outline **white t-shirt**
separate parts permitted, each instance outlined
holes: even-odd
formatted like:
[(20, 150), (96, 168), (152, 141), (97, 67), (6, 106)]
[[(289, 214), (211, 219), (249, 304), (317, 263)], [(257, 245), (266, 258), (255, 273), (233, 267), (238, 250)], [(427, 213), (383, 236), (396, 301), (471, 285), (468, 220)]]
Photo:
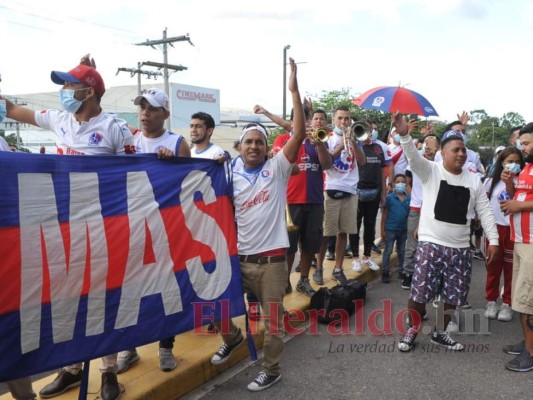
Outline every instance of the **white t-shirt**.
[(160, 148), (165, 148), (169, 149), (173, 151), (175, 156), (177, 156), (179, 151), (179, 147), (184, 136), (166, 130), (162, 136), (155, 138), (149, 138), (143, 135), (142, 131), (137, 131), (134, 137), (134, 141), (136, 153), (140, 153), (144, 154), (149, 153), (157, 153)]
[(10, 151), (9, 145), (8, 144), (4, 138), (0, 136), (0, 151)]
[(114, 115), (102, 112), (97, 116), (90, 119), (89, 121), (80, 123), (75, 119), (73, 114), (65, 111), (51, 110), (35, 111), (35, 120), (39, 127), (53, 131), (57, 136), (56, 145), (58, 154), (81, 155), (114, 154), (134, 153), (133, 137), (125, 121)]
[(205, 150), (201, 151), (198, 151), (195, 146), (191, 150), (191, 157), (194, 158), (215, 159), (220, 157), (224, 155), (225, 154), (224, 150), (220, 147), (212, 143), (210, 143), (210, 144)]
[(285, 217), (287, 183), (292, 169), (292, 166), (282, 151), (254, 170), (249, 170), (245, 168), (243, 163), (238, 163), (233, 170), (233, 180), (234, 200), (238, 237), (238, 253), (242, 255), (250, 255), (257, 254), (272, 250), (289, 247), (289, 243)]
[(423, 183), (423, 206), (421, 210), (419, 229), (419, 241), (426, 241), (453, 248), (468, 248), (470, 236), (470, 221), (477, 214), (487, 237), (491, 245), (498, 245), (498, 233), (496, 229), (496, 222), (485, 191), (480, 180), (476, 175), (465, 169), (458, 175), (447, 172), (442, 163), (432, 162), (422, 157), (418, 152), (410, 136), (407, 135), (401, 138), (401, 144), (408, 159), (411, 171), (417, 174)]
[[(345, 149), (343, 149), (338, 157), (334, 160), (331, 168), (325, 171), (325, 190), (338, 190), (353, 194), (357, 194), (357, 187), (359, 180), (359, 168), (355, 156), (355, 151), (351, 145), (352, 141), (348, 141), (350, 144), (352, 156), (351, 159)], [(333, 132), (329, 137), (327, 144), (331, 153), (344, 140), (343, 137)]]
[(410, 197), (410, 207), (417, 208), (421, 208), (423, 203), (423, 186), (421, 181), (419, 177), (408, 168), (405, 169), (411, 171), (412, 179), (412, 185)]
[[(494, 189), (490, 198), (490, 204), (497, 224), (503, 226), (510, 226), (510, 222), (509, 215), (505, 215), (501, 210), (499, 202), (498, 197), (502, 192), (507, 192), (505, 183), (500, 180)], [(484, 187), (488, 195), (492, 182), (492, 178), (488, 178), (484, 183)]]

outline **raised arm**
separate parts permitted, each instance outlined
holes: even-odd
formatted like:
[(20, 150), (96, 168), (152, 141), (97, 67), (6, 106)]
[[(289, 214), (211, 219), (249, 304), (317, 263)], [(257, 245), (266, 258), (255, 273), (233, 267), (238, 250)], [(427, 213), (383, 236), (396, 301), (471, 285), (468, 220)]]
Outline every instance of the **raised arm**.
[(6, 102), (7, 112), (7, 117), (8, 117), (17, 121), (30, 124), (38, 126), (35, 120), (35, 111), (31, 109), (21, 106), (15, 104), (8, 100), (4, 98)]
[(291, 73), (289, 79), (289, 89), (292, 95), (294, 115), (293, 124), (293, 134), (287, 143), (283, 148), (284, 153), (289, 162), (293, 163), (296, 161), (299, 149), (306, 137), (305, 119), (300, 95), (298, 87), (297, 76), (297, 67), (294, 59), (290, 58)]
[(273, 122), (280, 126), (287, 131), (291, 131), (292, 130), (292, 126), (291, 122), (271, 113), (262, 106), (260, 105), (255, 105), (254, 108), (254, 113), (257, 114), (263, 114)]

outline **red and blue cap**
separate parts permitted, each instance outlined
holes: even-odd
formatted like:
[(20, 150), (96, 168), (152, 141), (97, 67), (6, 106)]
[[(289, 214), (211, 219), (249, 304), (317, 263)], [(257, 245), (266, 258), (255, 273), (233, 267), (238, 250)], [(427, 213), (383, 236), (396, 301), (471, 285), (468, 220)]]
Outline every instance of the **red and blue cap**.
[(57, 84), (62, 85), (66, 82), (75, 83), (83, 83), (88, 86), (93, 88), (98, 95), (102, 97), (105, 92), (105, 87), (104, 82), (100, 74), (96, 70), (95, 68), (81, 64), (68, 72), (52, 71), (51, 76), (52, 81)]

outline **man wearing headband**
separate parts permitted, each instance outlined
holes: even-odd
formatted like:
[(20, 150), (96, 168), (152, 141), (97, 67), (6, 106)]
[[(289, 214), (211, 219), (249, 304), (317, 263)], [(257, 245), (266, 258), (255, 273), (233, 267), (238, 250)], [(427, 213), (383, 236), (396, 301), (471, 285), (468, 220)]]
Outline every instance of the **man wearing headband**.
[[(283, 300), (287, 278), (286, 250), (289, 246), (285, 217), (287, 183), (301, 144), (306, 137), (303, 109), (297, 83), (295, 61), (290, 59), (291, 72), (289, 83), (295, 114), (293, 125), (294, 134), (281, 151), (270, 159), (266, 159), (268, 151), (267, 132), (260, 124), (250, 124), (245, 127), (240, 136), (240, 154), (243, 161), (233, 168), (234, 202), (238, 235), (237, 243), (244, 289), (255, 294), (268, 317), (264, 320), (265, 328), (263, 351), (263, 371), (246, 387), (251, 391), (259, 391), (267, 389), (281, 379), (280, 363), (283, 349)], [(241, 331), (231, 321), (228, 329), (221, 330), (222, 324), (217, 322), (217, 327), (222, 336), (224, 343), (212, 358), (211, 363), (217, 366), (228, 360), (232, 352), (244, 341)]]

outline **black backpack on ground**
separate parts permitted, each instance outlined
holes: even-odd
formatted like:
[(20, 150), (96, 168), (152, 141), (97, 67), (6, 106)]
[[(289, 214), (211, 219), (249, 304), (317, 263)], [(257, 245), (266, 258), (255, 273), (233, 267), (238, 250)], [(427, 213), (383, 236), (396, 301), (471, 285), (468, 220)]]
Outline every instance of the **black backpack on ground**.
[(322, 287), (311, 297), (310, 305), (310, 309), (319, 311), (324, 309), (324, 315), (317, 315), (318, 322), (326, 324), (340, 319), (347, 315), (349, 316), (353, 314), (355, 310), (355, 300), (362, 300), (364, 304), (366, 297), (366, 282), (357, 280), (349, 280), (347, 285), (338, 285), (332, 288)]

